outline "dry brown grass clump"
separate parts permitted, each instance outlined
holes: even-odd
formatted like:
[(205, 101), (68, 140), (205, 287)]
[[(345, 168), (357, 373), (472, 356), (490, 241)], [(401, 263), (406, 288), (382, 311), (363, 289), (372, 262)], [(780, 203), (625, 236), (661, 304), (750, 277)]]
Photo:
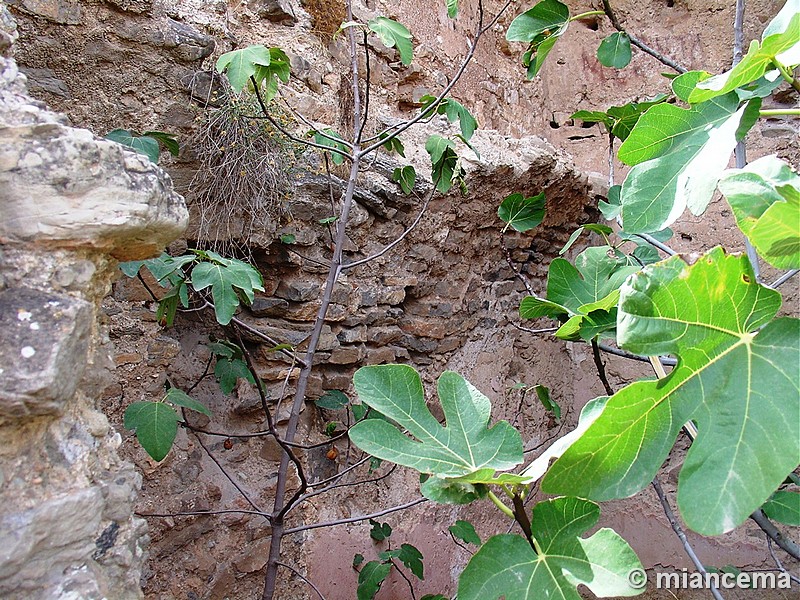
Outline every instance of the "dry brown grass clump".
[(339, 29), (342, 23), (347, 21), (347, 13), (345, 4), (343, 0), (302, 0), (302, 4), (305, 10), (312, 16), (314, 30), (317, 35), (324, 40), (329, 41)]
[[(192, 148), (200, 166), (190, 185), (190, 195), (194, 198), (200, 217), (198, 238), (219, 251), (244, 250), (254, 238), (270, 239), (288, 210), (288, 200), (291, 194), (293, 169), (303, 148), (288, 140), (264, 118), (253, 118), (261, 114), (257, 104), (246, 94), (240, 97), (232, 95), (221, 107), (207, 110), (202, 124), (192, 141)], [(289, 129), (294, 129), (289, 118), (272, 103), (271, 116)]]

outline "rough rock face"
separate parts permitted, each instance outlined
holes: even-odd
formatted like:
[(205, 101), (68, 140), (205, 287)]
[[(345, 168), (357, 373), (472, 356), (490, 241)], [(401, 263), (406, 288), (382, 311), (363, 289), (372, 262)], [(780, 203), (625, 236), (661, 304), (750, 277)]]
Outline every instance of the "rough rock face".
[[(98, 320), (98, 303), (109, 287), (116, 262), (110, 256), (129, 259), (151, 256), (184, 230), (188, 215), (182, 199), (173, 192), (169, 176), (145, 159), (109, 141), (96, 139), (90, 132), (65, 126), (64, 119), (30, 98), (10, 52), (17, 32), (5, 4), (0, 2), (0, 231), (0, 545), (0, 597), (11, 598), (128, 599), (142, 596), (139, 584), (147, 540), (145, 522), (133, 515), (133, 505), (142, 477), (116, 453), (121, 437), (110, 428), (107, 418), (95, 409), (96, 398), (110, 380), (111, 349), (107, 333)], [(69, 23), (81, 11), (77, 2), (46, 3), (57, 22)], [(22, 2), (42, 8), (45, 2)]]

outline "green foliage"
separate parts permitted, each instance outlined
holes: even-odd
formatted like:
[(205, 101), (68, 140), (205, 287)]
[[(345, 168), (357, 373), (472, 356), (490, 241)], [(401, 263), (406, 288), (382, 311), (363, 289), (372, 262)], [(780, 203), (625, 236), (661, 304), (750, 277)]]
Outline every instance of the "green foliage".
[(463, 178), (465, 173), (458, 163), (458, 156), (455, 150), (455, 142), (437, 135), (431, 135), (426, 142), (426, 150), (429, 154), (431, 158), (432, 168), (432, 178), (439, 193), (447, 193), (455, 182), (463, 183)]
[(134, 430), (138, 441), (145, 450), (154, 460), (159, 462), (165, 458), (171, 448), (177, 433), (177, 427), (181, 417), (172, 405), (184, 407), (211, 416), (210, 412), (204, 405), (177, 388), (171, 387), (159, 402), (147, 401), (134, 402), (127, 407), (124, 414), (123, 424), (126, 429)]
[(349, 149), (343, 142), (336, 141), (342, 139), (340, 135), (331, 129), (326, 129), (322, 132), (315, 132), (313, 136), (314, 141), (318, 144), (331, 148), (330, 155), (332, 161), (335, 165), (339, 165), (343, 164), (346, 155), (348, 155)]
[(209, 344), (209, 348), (217, 357), (214, 371), (215, 377), (219, 384), (220, 388), (226, 396), (232, 392), (240, 378), (244, 379), (255, 385), (255, 380), (245, 361), (242, 349), (238, 346), (229, 342), (217, 342)]
[(451, 19), (456, 17), (458, 12), (458, 0), (446, 0), (448, 16)]
[(688, 208), (695, 215), (702, 214), (713, 196), (719, 177), (728, 165), (729, 157), (739, 138), (738, 130), (746, 112), (758, 111), (759, 101), (754, 100), (740, 110), (737, 94), (733, 93), (687, 109), (668, 104), (655, 105), (643, 115), (620, 148), (618, 158), (629, 165), (634, 165), (624, 182), (621, 191), (622, 216), (625, 230), (631, 233), (658, 231), (670, 225)]
[(779, 66), (791, 69), (800, 63), (800, 14), (790, 1), (766, 29), (762, 41), (753, 40), (747, 53), (737, 65), (729, 72), (706, 79), (699, 83), (688, 99), (691, 103), (703, 102), (734, 90), (762, 77), (770, 70), (775, 71), (773, 78), (780, 76), (776, 70)]
[(228, 52), (219, 57), (216, 64), (217, 72), (226, 73), (231, 86), (236, 92), (241, 92), (253, 79), (257, 86), (264, 86), (266, 95), (265, 99), (268, 103), (277, 93), (278, 80), (288, 82), (290, 75), (290, 61), (284, 51), (278, 48), (267, 48), (262, 45), (253, 45), (245, 48)]
[(372, 600), (379, 590), (383, 582), (390, 573), (392, 566), (391, 562), (377, 561), (369, 561), (362, 567), (358, 577), (357, 600)]
[(502, 597), (506, 600), (532, 600), (544, 597), (555, 597), (572, 600), (581, 599), (576, 587), (584, 584), (597, 597), (632, 596), (640, 593), (644, 590), (632, 587), (628, 579), (631, 570), (643, 568), (633, 551), (621, 537), (610, 529), (603, 528), (587, 538), (579, 537), (597, 524), (601, 512), (596, 504), (583, 499), (561, 497), (538, 503), (533, 510), (532, 520), (533, 548), (529, 541), (518, 535), (497, 535), (489, 539), (471, 559), (459, 579), (458, 600), (495, 600)]
[(391, 179), (399, 184), (404, 194), (409, 194), (411, 193), (416, 182), (416, 172), (413, 166), (408, 165), (394, 169)]
[(378, 541), (382, 541), (390, 537), (392, 533), (392, 527), (387, 523), (381, 523), (370, 518), (369, 522), (372, 527), (370, 531), (370, 536), (373, 540)]
[(665, 459), (684, 422), (695, 421), (700, 434), (689, 450), (679, 479), (678, 502), (685, 523), (702, 534), (716, 535), (734, 529), (765, 501), (800, 461), (800, 414), (797, 373), (783, 366), (800, 364), (800, 320), (787, 318), (772, 320), (780, 306), (780, 294), (757, 284), (746, 257), (727, 256), (718, 248), (690, 267), (677, 257), (648, 267), (627, 281), (620, 291), (618, 341), (628, 351), (648, 355), (668, 353), (679, 355), (679, 364), (664, 381), (640, 381), (623, 388), (609, 400), (604, 412), (553, 466), (541, 484), (548, 493), (566, 492), (597, 500), (629, 496), (647, 485)]
[(378, 136), (380, 141), (387, 140), (383, 147), (383, 149), (389, 153), (395, 152), (401, 156), (401, 157), (405, 157), (405, 150), (402, 142), (398, 136), (391, 137), (383, 132)]
[(163, 144), (166, 149), (174, 156), (179, 155), (179, 146), (174, 134), (171, 134), (159, 131), (147, 131), (141, 134), (127, 130), (121, 129), (116, 129), (107, 133), (105, 138), (129, 147), (146, 156), (154, 163), (158, 162), (160, 155), (160, 144)]
[(259, 272), (244, 262), (234, 259), (225, 258), (212, 251), (206, 251), (204, 254), (207, 260), (200, 262), (192, 269), (191, 278), (192, 285), (196, 291), (202, 291), (210, 286), (218, 322), (223, 325), (227, 325), (230, 321), (242, 298), (249, 304), (253, 302), (255, 290), (264, 291), (262, 278)]
[(423, 556), (415, 546), (406, 543), (403, 543), (399, 549), (380, 552), (379, 557), (381, 560), (388, 561), (394, 558), (398, 559), (407, 568), (420, 580), (424, 580), (424, 573)]
[(800, 526), (800, 492), (794, 491), (776, 491), (762, 507), (763, 512), (771, 519), (789, 525), (796, 526)]
[(467, 496), (478, 497), (485, 494), (483, 488), (488, 484), (503, 482), (516, 483), (520, 479), (512, 475), (496, 475), (496, 471), (512, 468), (522, 461), (522, 445), (519, 433), (504, 420), (488, 428), (491, 406), (488, 399), (458, 374), (446, 371), (439, 379), (438, 390), (447, 425), (442, 426), (427, 408), (419, 375), (413, 368), (405, 365), (380, 365), (360, 368), (354, 376), (354, 385), (361, 401), (395, 422), (396, 426), (383, 419), (365, 419), (350, 429), (350, 440), (362, 450), (376, 457), (412, 468), (424, 474), (432, 474), (420, 487), (423, 495), (440, 502), (465, 502)]
[(604, 39), (598, 48), (597, 53), (597, 58), (602, 65), (619, 69), (623, 68), (629, 64), (631, 60), (631, 44), (629, 36), (623, 32), (615, 32)]
[(135, 261), (120, 264), (121, 271), (130, 277), (136, 276), (142, 266), (148, 269), (162, 287), (171, 287), (160, 303), (157, 317), (168, 326), (172, 326), (179, 301), (184, 308), (188, 307), (188, 285), (198, 292), (211, 286), (216, 318), (221, 325), (228, 325), (241, 300), (251, 304), (254, 298), (254, 291), (264, 291), (262, 278), (259, 272), (251, 266), (239, 260), (226, 258), (212, 251), (195, 250), (192, 254), (172, 257), (164, 253), (158, 258), (145, 261)]
[(506, 223), (503, 233), (510, 227), (519, 232), (526, 232), (538, 226), (544, 220), (546, 200), (544, 192), (532, 197), (526, 197), (522, 194), (517, 193), (507, 196), (500, 205), (498, 209), (498, 217)]
[(413, 57), (413, 45), (411, 39), (411, 34), (405, 26), (391, 19), (384, 17), (377, 17), (368, 22), (369, 29), (376, 33), (384, 45), (388, 47), (396, 47), (399, 53), (402, 64), (407, 65), (411, 64)]
[(638, 270), (638, 266), (631, 266), (609, 246), (589, 247), (575, 258), (575, 266), (563, 258), (556, 258), (550, 264), (547, 283), (547, 294), (545, 299), (532, 296), (525, 297), (520, 306), (520, 317), (530, 319), (545, 316), (566, 321), (555, 335), (560, 338), (571, 340), (580, 339), (589, 340), (603, 333), (613, 331), (616, 325), (616, 307), (620, 286), (627, 277)]
[[(458, 120), (464, 141), (468, 141), (472, 136), (478, 125), (474, 116), (462, 105), (451, 98), (444, 98), (436, 106), (435, 113), (446, 115), (449, 122), (453, 123)], [(421, 105), (421, 111), (425, 113), (435, 101), (437, 97), (430, 95), (425, 95), (420, 99)]]
[(561, 408), (559, 404), (552, 399), (549, 388), (542, 385), (535, 385), (533, 387), (538, 399), (542, 405), (547, 411), (552, 413), (556, 422), (559, 422), (561, 418)]
[(320, 408), (331, 410), (338, 410), (346, 407), (349, 405), (350, 401), (346, 394), (338, 390), (326, 390), (322, 396), (315, 401), (316, 405)]
[(659, 94), (651, 100), (640, 102), (633, 102), (620, 106), (612, 106), (606, 112), (581, 110), (572, 114), (570, 118), (582, 121), (586, 123), (601, 123), (607, 132), (621, 141), (625, 141), (640, 118), (648, 109), (667, 100), (667, 95)]
[(532, 79), (538, 74), (544, 61), (559, 37), (566, 32), (569, 22), (569, 8), (557, 0), (542, 0), (529, 10), (514, 19), (507, 30), (506, 37), (507, 41), (517, 41), (529, 43), (528, 49), (523, 57), (523, 64), (527, 69), (527, 78)]
[(774, 266), (783, 269), (800, 268), (800, 231), (797, 226), (800, 221), (800, 178), (786, 163), (774, 156), (766, 156), (751, 163), (742, 169), (732, 169), (725, 172), (719, 183), (719, 188), (730, 204), (738, 226), (765, 260)]
[(463, 520), (457, 520), (454, 524), (449, 527), (449, 531), (455, 538), (459, 539), (468, 544), (472, 544), (478, 546), (480, 546), (482, 542), (473, 525), (469, 521)]

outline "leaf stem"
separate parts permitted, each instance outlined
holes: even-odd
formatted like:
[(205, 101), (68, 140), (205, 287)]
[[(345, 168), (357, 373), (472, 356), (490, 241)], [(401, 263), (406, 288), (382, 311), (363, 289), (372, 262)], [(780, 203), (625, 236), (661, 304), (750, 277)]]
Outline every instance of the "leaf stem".
[(796, 91), (800, 92), (800, 82), (794, 78), (792, 73), (789, 68), (780, 63), (777, 59), (773, 58), (772, 61), (773, 65), (777, 68), (783, 79), (789, 83)]
[(598, 16), (605, 15), (605, 12), (602, 10), (596, 10), (592, 11), (588, 11), (574, 16), (569, 19), (569, 21), (574, 21), (586, 18), (592, 16)]
[(488, 496), (492, 502), (496, 505), (498, 509), (511, 519), (515, 519), (514, 511), (506, 505), (490, 490), (488, 493)]
[(800, 109), (766, 109), (759, 111), (759, 117), (786, 116), (800, 116)]

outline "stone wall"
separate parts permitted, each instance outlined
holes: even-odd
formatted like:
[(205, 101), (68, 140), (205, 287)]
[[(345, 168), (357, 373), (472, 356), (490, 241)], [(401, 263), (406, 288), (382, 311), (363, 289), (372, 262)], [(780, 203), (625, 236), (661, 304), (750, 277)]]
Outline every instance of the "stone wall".
[(150, 256), (183, 231), (188, 217), (182, 198), (173, 192), (168, 175), (144, 158), (113, 143), (95, 138), (90, 131), (68, 127), (64, 118), (28, 96), (11, 51), (18, 32), (5, 4), (0, 3), (0, 236), (0, 532), (0, 596), (7, 598), (97, 599), (141, 597), (139, 581), (146, 554), (146, 523), (132, 514), (142, 475), (117, 455), (121, 439), (97, 407), (97, 400), (112, 378), (112, 347), (98, 307), (116, 273), (116, 260)]

